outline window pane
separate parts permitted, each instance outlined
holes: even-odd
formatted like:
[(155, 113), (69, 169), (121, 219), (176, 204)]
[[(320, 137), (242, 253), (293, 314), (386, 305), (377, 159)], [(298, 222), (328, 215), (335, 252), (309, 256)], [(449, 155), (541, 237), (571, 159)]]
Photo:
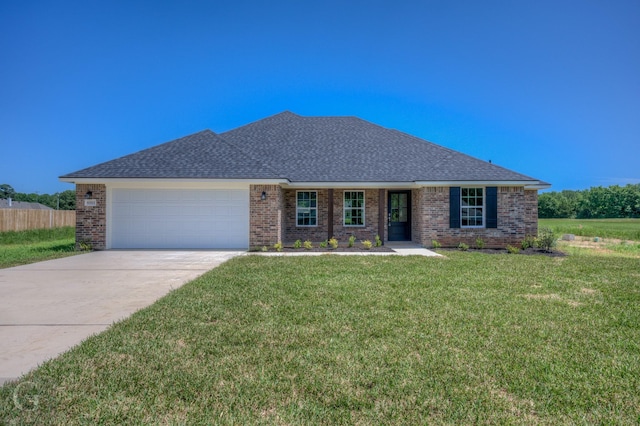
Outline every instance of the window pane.
[(364, 210), (365, 204), (364, 191), (344, 191), (343, 217), (345, 226), (364, 226)]
[(297, 226), (317, 226), (317, 191), (298, 191), (296, 198), (296, 220)]

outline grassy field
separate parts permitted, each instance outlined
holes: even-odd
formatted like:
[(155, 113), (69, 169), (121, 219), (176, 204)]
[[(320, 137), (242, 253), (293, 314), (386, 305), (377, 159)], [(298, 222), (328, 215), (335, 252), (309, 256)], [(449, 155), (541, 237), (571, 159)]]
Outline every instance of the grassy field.
[(563, 424), (636, 424), (640, 414), (640, 272), (637, 258), (593, 255), (589, 252), (562, 258), (446, 252), (446, 258), (367, 256), (273, 257), (248, 256), (232, 260), (46, 364), (15, 383), (0, 388), (0, 423), (33, 424)]
[(640, 219), (543, 219), (539, 219), (539, 227), (548, 226), (555, 230), (559, 234), (571, 234), (589, 237), (614, 238), (624, 240), (640, 241)]
[(43, 229), (15, 232), (6, 232), (0, 233), (0, 268), (4, 268), (46, 260), (68, 256), (74, 254), (75, 246), (75, 230), (72, 226), (63, 228)]

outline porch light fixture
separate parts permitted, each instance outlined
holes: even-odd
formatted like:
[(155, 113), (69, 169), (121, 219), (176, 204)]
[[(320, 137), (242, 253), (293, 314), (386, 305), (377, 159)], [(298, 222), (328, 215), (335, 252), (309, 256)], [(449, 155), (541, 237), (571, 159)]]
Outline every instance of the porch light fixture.
[(93, 191), (87, 191), (84, 197), (85, 199), (89, 199), (92, 198), (93, 193), (91, 192)]
[(264, 190), (261, 194), (261, 199), (262, 201), (266, 200), (267, 196), (265, 191)]

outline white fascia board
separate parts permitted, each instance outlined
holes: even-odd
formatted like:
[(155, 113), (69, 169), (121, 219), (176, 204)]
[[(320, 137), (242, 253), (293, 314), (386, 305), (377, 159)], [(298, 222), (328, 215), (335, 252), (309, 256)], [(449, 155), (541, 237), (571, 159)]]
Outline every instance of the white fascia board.
[(414, 182), (289, 182), (281, 185), (281, 186), (291, 188), (416, 188), (419, 186)]
[(110, 188), (212, 188), (238, 188), (247, 187), (252, 184), (269, 184), (278, 185), (288, 181), (284, 179), (207, 179), (155, 178), (151, 179), (145, 178), (60, 178), (60, 181), (65, 182), (79, 184), (103, 184)]
[(544, 189), (551, 186), (541, 184), (540, 181), (416, 181), (416, 184), (422, 187), (440, 187), (463, 186), (522, 186), (528, 189), (540, 188)]
[(526, 190), (541, 190), (550, 188), (553, 185), (549, 184), (544, 184), (538, 183), (540, 184), (535, 184), (525, 185), (524, 188)]

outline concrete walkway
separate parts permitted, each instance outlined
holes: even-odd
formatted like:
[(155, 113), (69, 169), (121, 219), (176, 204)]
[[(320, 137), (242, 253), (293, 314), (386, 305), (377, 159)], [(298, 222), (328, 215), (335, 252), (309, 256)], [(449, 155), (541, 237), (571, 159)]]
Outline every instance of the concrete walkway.
[(252, 255), (275, 256), (302, 256), (325, 255), (360, 255), (364, 256), (375, 255), (382, 256), (397, 255), (401, 255), (405, 256), (414, 255), (430, 257), (443, 257), (439, 254), (427, 249), (420, 245), (412, 242), (386, 242), (385, 246), (392, 249), (392, 252), (373, 252), (364, 250), (352, 252), (333, 252), (325, 251), (317, 252), (305, 251), (303, 248), (298, 251), (268, 252), (251, 252)]
[(43, 362), (64, 352), (90, 336), (104, 331), (114, 322), (127, 317), (136, 311), (151, 304), (168, 293), (233, 257), (246, 253), (242, 251), (114, 251), (95, 252), (0, 270), (0, 384), (17, 378)]

